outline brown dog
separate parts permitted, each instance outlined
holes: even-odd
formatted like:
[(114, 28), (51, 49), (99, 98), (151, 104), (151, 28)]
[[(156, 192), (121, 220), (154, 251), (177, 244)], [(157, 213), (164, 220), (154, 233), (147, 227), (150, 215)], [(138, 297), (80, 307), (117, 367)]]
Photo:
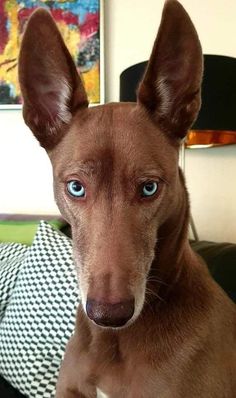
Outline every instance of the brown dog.
[(24, 102), (24, 119), (48, 154), (53, 165), (55, 197), (62, 214), (72, 226), (74, 253), (81, 289), (82, 303), (78, 310), (75, 334), (69, 343), (61, 370), (57, 390), (57, 398), (75, 398), (103, 396), (113, 398), (234, 398), (236, 394), (236, 311), (234, 305), (210, 276), (205, 265), (190, 248), (188, 238), (189, 204), (183, 177), (178, 167), (179, 144), (198, 114), (202, 74), (202, 53), (197, 34), (189, 17), (181, 5), (176, 0), (168, 0), (165, 5), (159, 31), (145, 75), (138, 90), (138, 103), (115, 103), (89, 108), (86, 94), (73, 62), (51, 17), (45, 10), (39, 10), (31, 17), (23, 39), (20, 57), (20, 80)]

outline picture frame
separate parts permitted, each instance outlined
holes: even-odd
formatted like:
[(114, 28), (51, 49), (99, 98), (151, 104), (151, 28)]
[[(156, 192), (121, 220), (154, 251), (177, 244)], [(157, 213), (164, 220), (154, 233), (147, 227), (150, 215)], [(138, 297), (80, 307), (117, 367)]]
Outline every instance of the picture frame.
[(31, 14), (36, 8), (41, 7), (48, 8), (54, 18), (68, 48), (73, 58), (85, 86), (86, 91), (89, 98), (90, 105), (96, 105), (104, 103), (104, 0), (58, 0), (57, 2), (48, 0), (1, 0), (0, 5), (0, 18), (1, 22), (0, 27), (0, 109), (21, 109), (22, 105), (22, 100), (20, 94), (20, 89), (18, 80), (17, 65), (21, 39), (28, 19)]

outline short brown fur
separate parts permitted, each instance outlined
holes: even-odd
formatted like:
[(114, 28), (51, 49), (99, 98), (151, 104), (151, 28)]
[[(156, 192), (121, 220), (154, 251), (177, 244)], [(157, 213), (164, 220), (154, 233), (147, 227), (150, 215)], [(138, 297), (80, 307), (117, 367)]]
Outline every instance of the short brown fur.
[[(178, 167), (178, 152), (181, 141), (196, 118), (201, 103), (202, 53), (197, 34), (187, 13), (176, 0), (168, 0), (165, 5), (159, 31), (145, 75), (139, 87), (137, 103), (116, 103), (88, 108), (85, 91), (68, 52), (50, 15), (44, 10), (37, 10), (30, 19), (22, 43), (19, 66), (19, 75), (24, 101), (24, 116), (26, 122), (49, 155), (53, 168), (55, 197), (62, 214), (72, 227), (74, 255), (83, 302), (78, 308), (75, 332), (68, 345), (57, 385), (56, 398), (96, 398), (101, 392), (110, 398), (234, 398), (236, 389), (236, 307), (209, 275), (206, 265), (190, 248), (188, 240), (189, 205), (183, 174)], [(89, 318), (86, 304), (89, 299), (105, 308), (108, 319), (115, 315), (108, 311), (121, 303), (130, 303), (132, 297), (135, 303), (134, 313), (123, 327), (101, 327)], [(68, 191), (68, 181), (80, 181), (86, 189), (86, 197), (74, 198)], [(147, 181), (157, 182), (158, 189), (156, 194), (148, 198), (142, 197), (142, 188)]]

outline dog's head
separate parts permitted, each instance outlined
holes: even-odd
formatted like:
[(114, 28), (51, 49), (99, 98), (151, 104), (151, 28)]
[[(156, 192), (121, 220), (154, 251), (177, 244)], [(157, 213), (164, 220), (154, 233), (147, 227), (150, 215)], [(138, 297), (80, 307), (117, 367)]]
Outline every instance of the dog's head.
[(180, 214), (183, 210), (184, 192), (183, 182), (178, 169), (178, 154), (180, 142), (197, 116), (200, 105), (200, 90), (202, 75), (202, 55), (199, 40), (191, 20), (181, 5), (176, 0), (168, 0), (165, 5), (161, 23), (148, 66), (137, 93), (137, 103), (115, 103), (89, 108), (85, 90), (69, 53), (50, 14), (42, 9), (35, 12), (29, 21), (22, 43), (19, 66), (19, 74), (24, 103), (24, 120), (49, 155), (53, 167), (55, 196), (59, 209), (72, 228), (74, 251), (80, 283), (83, 307), (90, 319), (103, 326), (118, 327), (132, 322), (139, 316), (144, 304), (148, 277), (155, 255), (161, 229), (178, 234), (178, 225), (184, 224)]

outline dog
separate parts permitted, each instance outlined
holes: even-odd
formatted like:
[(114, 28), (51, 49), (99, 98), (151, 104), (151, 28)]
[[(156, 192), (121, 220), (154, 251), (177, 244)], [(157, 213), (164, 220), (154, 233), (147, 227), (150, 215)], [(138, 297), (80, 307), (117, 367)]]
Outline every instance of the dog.
[(49, 156), (53, 169), (55, 198), (61, 213), (71, 226), (74, 256), (82, 298), (77, 313), (75, 332), (68, 344), (58, 379), (56, 398), (93, 398), (98, 396), (114, 398), (234, 398), (236, 394), (236, 307), (211, 277), (205, 264), (191, 249), (188, 241), (189, 201), (183, 175), (178, 165), (179, 147), (197, 116), (200, 107), (203, 66), (201, 46), (195, 29), (187, 13), (177, 0), (167, 0), (164, 6), (161, 23), (147, 68), (137, 91), (137, 103), (112, 103), (89, 108), (86, 93), (73, 61), (50, 14), (43, 9), (36, 10), (29, 20), (22, 42), (19, 60), (19, 78), (24, 101), (23, 110), (24, 120)]

